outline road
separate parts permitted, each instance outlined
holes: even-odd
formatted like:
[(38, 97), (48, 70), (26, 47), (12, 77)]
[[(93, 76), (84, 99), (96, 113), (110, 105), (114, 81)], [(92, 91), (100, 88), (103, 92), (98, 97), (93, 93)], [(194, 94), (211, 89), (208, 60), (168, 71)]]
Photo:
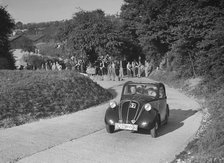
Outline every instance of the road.
[[(76, 113), (28, 124), (5, 130), (0, 130), (0, 162), (14, 162), (15, 160), (21, 163), (79, 163), (109, 163), (116, 162), (121, 163), (126, 162), (133, 163), (137, 162), (158, 163), (163, 163), (172, 161), (174, 159), (175, 155), (182, 151), (186, 145), (192, 138), (198, 129), (199, 128), (202, 117), (201, 113), (199, 112), (200, 106), (194, 99), (189, 98), (175, 89), (166, 86), (167, 91), (168, 101), (170, 108), (170, 117), (169, 122), (166, 126), (162, 126), (159, 131), (159, 136), (156, 138), (152, 138), (149, 134), (143, 133), (135, 133), (128, 131), (119, 131), (109, 135), (106, 131), (103, 120), (106, 108), (108, 104), (106, 103)], [(110, 81), (97, 81), (100, 85), (106, 88), (110, 88), (117, 96), (114, 100), (119, 101), (123, 81), (118, 82)], [(135, 81), (149, 81), (149, 79), (143, 78), (136, 78)]]

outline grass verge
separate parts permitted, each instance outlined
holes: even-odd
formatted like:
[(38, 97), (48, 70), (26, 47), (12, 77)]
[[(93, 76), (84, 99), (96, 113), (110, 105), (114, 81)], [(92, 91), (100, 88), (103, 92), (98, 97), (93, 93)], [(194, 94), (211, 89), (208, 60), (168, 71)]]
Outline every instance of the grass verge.
[(2, 70), (0, 73), (0, 128), (7, 128), (23, 124), (45, 118), (53, 117), (74, 112), (85, 109), (91, 106), (99, 104), (112, 98), (112, 94), (107, 90), (104, 89), (87, 77), (84, 76), (72, 71), (14, 71)]

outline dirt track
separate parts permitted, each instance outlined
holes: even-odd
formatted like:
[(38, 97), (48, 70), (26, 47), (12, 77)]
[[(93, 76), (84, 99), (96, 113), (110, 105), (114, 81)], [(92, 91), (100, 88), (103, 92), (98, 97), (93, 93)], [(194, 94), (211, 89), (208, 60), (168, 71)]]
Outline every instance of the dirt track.
[[(121, 162), (162, 163), (171, 161), (175, 156), (177, 154), (183, 150), (187, 143), (192, 137), (200, 126), (201, 116), (200, 112), (196, 111), (201, 107), (194, 100), (187, 97), (174, 89), (167, 87), (168, 102), (170, 106), (170, 117), (168, 125), (162, 127), (159, 131), (159, 137), (153, 139), (150, 135), (143, 133), (133, 133), (129, 131), (120, 131), (113, 134), (108, 134), (105, 129), (104, 124), (104, 116), (106, 108), (108, 104), (104, 104), (82, 111), (76, 113), (38, 122), (33, 123), (0, 131), (0, 162), (8, 162), (17, 160), (21, 163), (41, 163), (82, 162)], [(106, 88), (116, 85), (111, 90), (118, 95), (115, 100), (119, 100), (122, 82), (100, 81), (99, 84)], [(148, 81), (149, 79), (142, 78), (144, 79), (132, 79), (137, 80)]]

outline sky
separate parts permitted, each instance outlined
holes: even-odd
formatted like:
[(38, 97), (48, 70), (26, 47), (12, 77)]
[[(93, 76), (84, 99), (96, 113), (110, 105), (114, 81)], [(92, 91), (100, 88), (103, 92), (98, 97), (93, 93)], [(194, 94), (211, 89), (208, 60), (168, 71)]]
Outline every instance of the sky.
[(29, 23), (35, 23), (53, 21), (58, 21), (62, 20), (71, 19), (74, 13), (75, 13), (81, 10), (90, 11), (97, 9), (102, 9), (105, 13), (106, 14), (116, 14), (120, 12), (121, 5), (123, 4), (123, 0), (0, 0), (0, 5), (5, 6), (6, 6), (6, 9), (14, 20), (16, 22), (20, 21), (24, 24)]

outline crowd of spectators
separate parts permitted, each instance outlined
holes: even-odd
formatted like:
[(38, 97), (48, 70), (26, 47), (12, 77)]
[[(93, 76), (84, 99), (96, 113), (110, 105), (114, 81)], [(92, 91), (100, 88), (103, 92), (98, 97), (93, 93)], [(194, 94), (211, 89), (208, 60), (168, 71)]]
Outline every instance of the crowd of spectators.
[(112, 59), (108, 56), (104, 58), (103, 57), (99, 57), (94, 63), (90, 63), (86, 64), (87, 63), (80, 59), (77, 60), (73, 58), (65, 60), (49, 61), (49, 60), (42, 63), (38, 66), (27, 65), (27, 67), (21, 67), (18, 69), (30, 69), (34, 70), (38, 69), (47, 70), (65, 70), (67, 69), (77, 71), (79, 72), (88, 74), (90, 76), (108, 76), (110, 80), (114, 80), (118, 77), (121, 81), (124, 77), (148, 77), (152, 70), (152, 64), (146, 60), (144, 61), (144, 65), (139, 59), (138, 63), (136, 60), (131, 61), (121, 60)]
[(130, 61), (122, 60), (112, 60), (100, 59), (102, 60), (97, 60), (93, 65), (91, 64), (90, 63), (86, 69), (86, 73), (89, 75), (95, 75), (102, 76), (107, 75), (111, 81), (118, 77), (121, 81), (124, 77), (124, 76), (129, 77), (127, 78), (134, 77), (148, 77), (152, 70), (152, 64), (147, 61), (143, 62), (145, 63), (143, 64), (139, 61), (140, 62), (135, 61), (135, 60), (131, 62)]

